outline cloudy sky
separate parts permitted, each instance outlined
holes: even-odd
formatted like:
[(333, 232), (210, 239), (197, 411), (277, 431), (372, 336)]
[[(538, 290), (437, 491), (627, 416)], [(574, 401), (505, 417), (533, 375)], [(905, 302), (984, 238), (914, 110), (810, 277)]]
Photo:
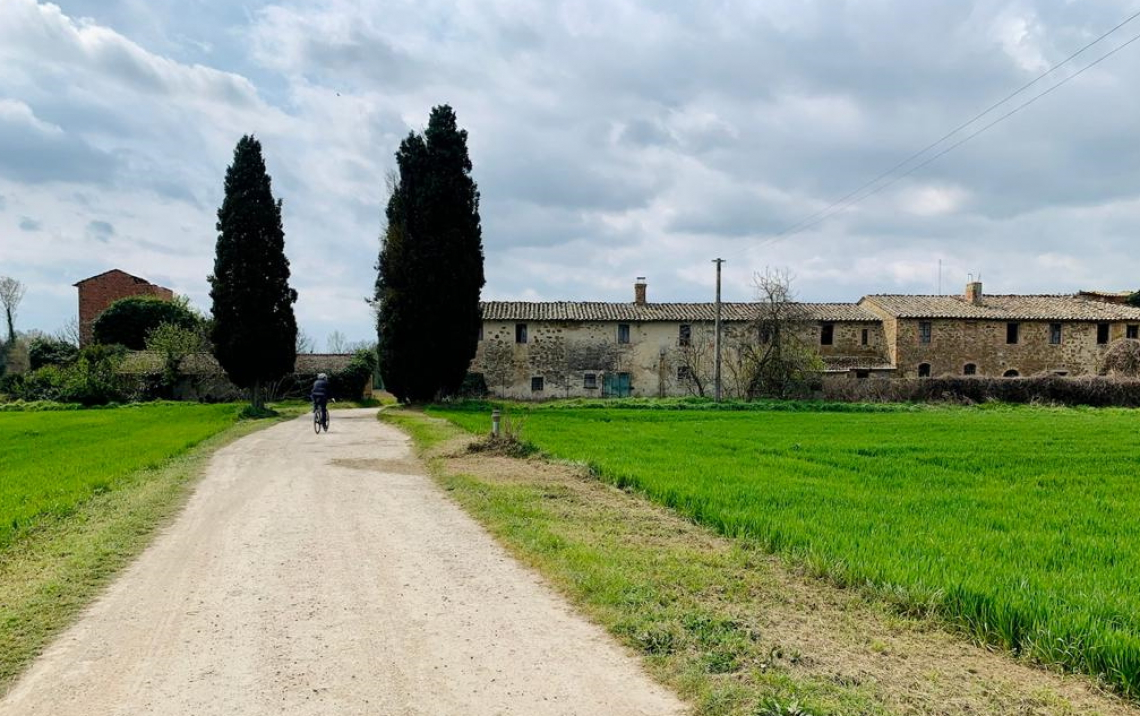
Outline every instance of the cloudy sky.
[[(864, 293), (935, 292), (941, 258), (945, 291), (957, 291), (971, 271), (994, 293), (1138, 288), (1136, 242), (1140, 229), (1140, 41), (948, 155), (807, 231), (771, 240), (1011, 92), (1139, 9), (1137, 1), (794, 0), (682, 2), (615, 0), (74, 0), (0, 0), (0, 271), (29, 285), (18, 326), (54, 331), (75, 313), (75, 281), (115, 266), (166, 285), (208, 309), (206, 277), (212, 267), (215, 215), (233, 146), (244, 132), (261, 138), (284, 217), (301, 327), (320, 343), (335, 329), (358, 341), (374, 334), (367, 305), (382, 222), (384, 180), (401, 137), (423, 126), (433, 104), (450, 103), (467, 129), (482, 205), (489, 299), (631, 300), (634, 276), (648, 276), (651, 300), (706, 300), (712, 295), (713, 257), (727, 257), (725, 297), (747, 301), (752, 272), (771, 266), (790, 269), (801, 300), (855, 300)], [(1139, 18), (1022, 96), (1027, 99), (1140, 33)]]

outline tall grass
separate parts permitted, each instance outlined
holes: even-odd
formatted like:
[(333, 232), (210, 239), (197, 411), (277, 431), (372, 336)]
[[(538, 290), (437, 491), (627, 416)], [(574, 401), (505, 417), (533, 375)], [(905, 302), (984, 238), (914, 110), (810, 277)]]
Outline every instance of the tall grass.
[(196, 405), (164, 404), (113, 409), (0, 413), (0, 550), (43, 521), (72, 515), (78, 505), (95, 494), (115, 489), (120, 481), (144, 468), (155, 468), (236, 422), (237, 414), (233, 405)]
[[(591, 464), (607, 481), (636, 490), (724, 534), (761, 543), (838, 582), (874, 591), (906, 610), (937, 613), (982, 640), (1047, 663), (1100, 676), (1135, 698), (1140, 695), (1140, 449), (1136, 446), (1140, 416), (1125, 410), (1010, 408), (951, 408), (888, 412), (652, 410), (552, 407), (528, 411), (524, 438), (550, 454)], [(459, 408), (433, 411), (475, 431), (485, 430), (486, 414)]]

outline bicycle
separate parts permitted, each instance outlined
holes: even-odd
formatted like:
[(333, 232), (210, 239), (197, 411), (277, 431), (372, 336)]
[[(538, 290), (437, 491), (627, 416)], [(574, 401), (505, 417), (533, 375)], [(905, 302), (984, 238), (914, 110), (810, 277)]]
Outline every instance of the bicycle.
[(329, 425), (329, 412), (327, 407), (314, 403), (313, 412), (313, 424), (315, 434), (319, 434), (322, 430), (327, 433)]

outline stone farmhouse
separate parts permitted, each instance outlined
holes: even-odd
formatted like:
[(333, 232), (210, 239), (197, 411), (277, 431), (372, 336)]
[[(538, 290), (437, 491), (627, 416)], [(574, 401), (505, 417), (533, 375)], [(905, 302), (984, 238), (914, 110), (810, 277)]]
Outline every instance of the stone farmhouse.
[[(1087, 292), (1071, 295), (984, 295), (981, 282), (970, 282), (963, 295), (867, 295), (855, 303), (796, 303), (799, 331), (803, 344), (814, 346), (825, 365), (825, 380), (951, 376), (1017, 377), (1048, 373), (1073, 376), (1099, 373), (1108, 344), (1121, 338), (1140, 339), (1140, 309), (1123, 304), (1126, 294)], [(647, 285), (639, 278), (632, 303), (484, 301), (478, 348), (471, 370), (483, 374), (492, 395), (520, 399), (567, 397), (675, 396), (696, 394), (698, 382), (711, 387), (714, 303), (648, 303)], [(723, 303), (722, 307), (723, 345), (742, 340), (761, 340), (755, 324), (758, 308), (755, 303)], [(735, 367), (729, 355), (722, 372), (726, 394), (737, 391)]]
[(78, 289), (78, 311), (81, 347), (90, 343), (92, 339), (92, 327), (96, 318), (116, 300), (134, 296), (151, 296), (168, 301), (173, 300), (174, 294), (170, 289), (156, 285), (118, 269), (113, 269), (82, 280), (73, 285)]

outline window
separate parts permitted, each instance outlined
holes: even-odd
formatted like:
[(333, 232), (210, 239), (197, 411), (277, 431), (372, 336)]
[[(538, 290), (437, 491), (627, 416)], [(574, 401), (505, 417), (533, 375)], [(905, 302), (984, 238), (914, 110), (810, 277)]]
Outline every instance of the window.
[(821, 345), (834, 345), (834, 324), (826, 323), (821, 325), (820, 341)]
[(866, 379), (870, 377), (870, 370), (862, 369), (855, 369), (855, 377), (858, 379)]
[(771, 341), (772, 335), (771, 327), (767, 325), (761, 325), (758, 332), (758, 336), (760, 344), (767, 344)]
[(1099, 323), (1097, 326), (1097, 344), (1102, 345), (1109, 343), (1110, 324), (1106, 323)]
[(861, 345), (865, 346), (869, 344), (869, 329), (865, 328), (861, 332)]
[(583, 379), (583, 389), (597, 389), (597, 375), (594, 373), (585, 373)]
[(515, 325), (515, 340), (517, 344), (525, 344), (528, 342), (527, 335), (527, 324), (521, 323)]
[(976, 364), (969, 363), (964, 366), (963, 374), (968, 376), (977, 375), (977, 368)]
[(630, 344), (630, 328), (629, 324), (619, 324), (617, 330), (617, 342), (620, 344)]
[(1003, 373), (1003, 377), (1010, 378), (1019, 377), (1019, 371), (1015, 369), (1009, 369)]
[(484, 329), (482, 324), (479, 325), (478, 336), (478, 341), (482, 342), (484, 339)]
[(1006, 344), (1017, 344), (1019, 341), (1019, 323), (1014, 323), (1007, 323), (1007, 327)]
[(931, 344), (932, 330), (932, 323), (929, 321), (921, 321), (919, 324), (919, 335), (920, 343), (927, 344)]
[(1140, 339), (1140, 326), (1136, 325), (1128, 325), (1126, 328), (1126, 338), (1131, 339)]
[(1051, 345), (1060, 345), (1062, 342), (1062, 323), (1051, 323), (1049, 327), (1049, 341)]
[(683, 381), (688, 381), (692, 379), (692, 372), (691, 367), (686, 365), (682, 365), (677, 368), (677, 379)]
[(682, 347), (686, 347), (691, 345), (691, 326), (688, 324), (681, 324), (679, 327), (679, 332), (678, 345)]
[(922, 378), (926, 378), (930, 377), (931, 373), (931, 365), (928, 363), (923, 363), (918, 366), (918, 377)]
[(531, 388), (532, 392), (542, 392), (544, 389), (544, 378), (541, 376), (536, 376), (531, 378)]

